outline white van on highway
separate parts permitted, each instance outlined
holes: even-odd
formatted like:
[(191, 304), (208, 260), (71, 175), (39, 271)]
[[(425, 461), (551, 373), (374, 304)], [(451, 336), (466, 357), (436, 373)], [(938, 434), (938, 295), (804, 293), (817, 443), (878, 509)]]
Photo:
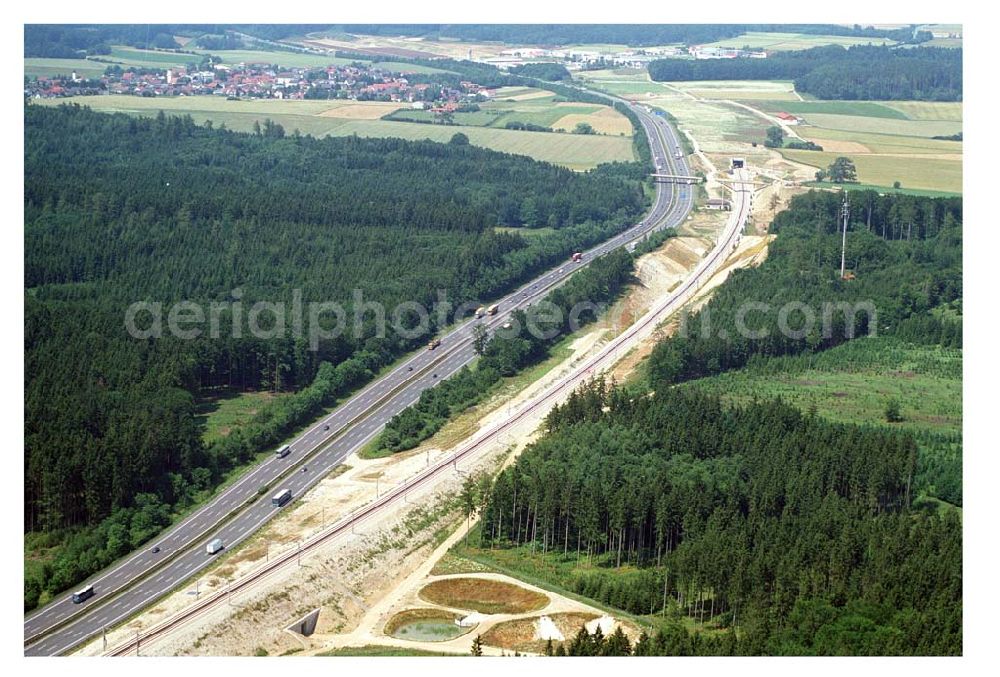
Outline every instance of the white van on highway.
[(206, 546), (206, 551), (208, 555), (213, 555), (220, 551), (224, 548), (224, 544), (221, 538), (216, 538), (209, 542)]

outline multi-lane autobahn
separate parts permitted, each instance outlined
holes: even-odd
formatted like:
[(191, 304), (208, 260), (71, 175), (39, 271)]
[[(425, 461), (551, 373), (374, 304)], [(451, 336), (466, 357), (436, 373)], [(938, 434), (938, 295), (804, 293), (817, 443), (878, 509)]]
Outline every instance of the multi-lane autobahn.
[[(270, 505), (270, 493), (287, 488), (298, 497), (351, 454), (373, 438), (390, 418), (417, 400), (422, 391), (454, 373), (474, 358), (472, 323), (465, 323), (441, 337), (441, 344), (435, 351), (421, 351), (371, 383), (290, 443), (292, 451), (286, 458), (269, 458), (193, 513), (138, 551), (80, 585), (94, 585), (95, 596), (82, 604), (73, 604), (67, 594), (24, 619), (25, 654), (52, 655), (63, 653), (148, 605), (213, 561), (203, 547), (210, 539), (221, 538), (228, 548), (247, 538), (279, 510)], [(581, 266), (600, 256), (662, 228), (677, 226), (689, 213), (694, 196), (691, 188), (659, 183), (653, 205), (645, 220), (584, 253), (584, 264), (567, 263), (532, 280), (497, 302), (500, 309), (497, 315), (482, 320), (491, 330), (502, 326), (512, 312), (541, 298)], [(643, 126), (657, 163), (680, 175), (688, 172), (684, 159), (673, 157), (679, 143), (666, 120), (633, 106)]]
[(479, 452), (490, 449), (491, 445), (522, 425), (532, 427), (551, 407), (586, 380), (613, 366), (621, 354), (652, 335), (658, 325), (691, 300), (711, 277), (718, 272), (739, 241), (752, 205), (752, 185), (747, 178), (749, 172), (741, 169), (733, 172), (733, 209), (715, 246), (681, 285), (652, 307), (647, 313), (610, 341), (596, 354), (577, 366), (512, 412), (504, 419), (475, 433), (459, 445), (456, 450), (371, 502), (361, 507), (307, 539), (296, 549), (285, 552), (250, 571), (223, 590), (210, 594), (145, 630), (106, 650), (105, 656), (121, 656), (139, 652), (140, 646), (147, 647), (221, 605), (231, 603), (232, 595), (251, 590), (273, 574), (300, 561), (302, 556), (354, 532), (355, 528), (374, 516), (391, 509), (402, 499), (458, 468), (458, 463), (474, 459)]

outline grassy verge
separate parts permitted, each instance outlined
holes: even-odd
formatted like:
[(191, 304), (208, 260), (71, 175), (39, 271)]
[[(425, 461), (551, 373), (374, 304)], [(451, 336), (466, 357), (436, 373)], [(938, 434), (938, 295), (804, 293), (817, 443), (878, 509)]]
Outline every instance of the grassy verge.
[(890, 186), (886, 186), (863, 183), (844, 183), (838, 184), (827, 182), (812, 181), (805, 184), (808, 187), (826, 189), (867, 190), (874, 190), (880, 193), (887, 194), (894, 194), (909, 195), (927, 197), (959, 197), (963, 194), (959, 192), (918, 189), (912, 189), (903, 187), (897, 188)]
[(426, 656), (455, 656), (455, 654), (440, 652), (434, 652), (400, 647), (373, 645), (366, 645), (359, 647), (343, 647), (319, 654), (318, 656), (378, 657)]

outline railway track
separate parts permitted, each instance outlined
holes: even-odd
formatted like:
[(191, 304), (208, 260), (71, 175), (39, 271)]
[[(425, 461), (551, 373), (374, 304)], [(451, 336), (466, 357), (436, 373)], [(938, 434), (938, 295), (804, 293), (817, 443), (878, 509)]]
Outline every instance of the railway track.
[[(231, 595), (251, 588), (310, 552), (352, 531), (367, 519), (406, 497), (409, 492), (422, 487), (451, 469), (457, 470), (458, 463), (482, 451), (539, 409), (552, 406), (556, 401), (602, 369), (614, 363), (620, 350), (631, 342), (652, 332), (656, 326), (685, 304), (716, 271), (738, 240), (749, 214), (752, 202), (752, 186), (737, 183), (737, 208), (733, 210), (722, 235), (710, 254), (700, 262), (693, 273), (677, 290), (552, 388), (504, 420), (470, 438), (453, 453), (424, 470), (374, 501), (349, 514), (326, 530), (306, 541), (298, 550), (288, 551), (238, 580), (226, 590), (215, 593), (108, 651), (105, 656), (122, 656), (138, 650), (142, 645), (159, 639), (229, 599)], [(745, 170), (740, 170), (736, 179), (746, 179)]]
[[(254, 468), (212, 501), (153, 541), (164, 553), (159, 559), (150, 557), (148, 549), (136, 551), (109, 569), (88, 580), (85, 584), (99, 584), (98, 596), (79, 608), (60, 599), (25, 619), (25, 653), (62, 653), (94, 636), (105, 626), (106, 612), (99, 617), (101, 610), (124, 605), (131, 614), (159, 598), (146, 598), (140, 606), (126, 598), (143, 581), (149, 581), (160, 572), (173, 570), (185, 554), (200, 548), (200, 542), (240, 518), (252, 503), (258, 486), (272, 485), (293, 476), (296, 470), (319, 457), (332, 455), (332, 447), (385, 408), (411, 405), (419, 393), (399, 406), (394, 400), (428, 374), (451, 362), (440, 374), (443, 379), (461, 367), (453, 357), (470, 349), (472, 338), (467, 326), (463, 325), (452, 330), (443, 338), (445, 345), (434, 354), (417, 353), (385, 377), (373, 382), (346, 401), (342, 409), (363, 402), (347, 417), (337, 416), (340, 409), (314, 425), (293, 443), (293, 449), (308, 448), (277, 471), (269, 470), (274, 458)], [(677, 190), (659, 188), (650, 213), (643, 221), (587, 251), (585, 264), (615, 248), (637, 241), (660, 229), (672, 225)], [(503, 299), (503, 311), (488, 323), (493, 328), (504, 323), (510, 312), (529, 304), (563, 283), (578, 266), (566, 266), (566, 274), (553, 270), (525, 285)], [(659, 142), (664, 158), (673, 165), (669, 142), (653, 116), (637, 110), (653, 149)], [(65, 640), (50, 641), (54, 634), (85, 625), (85, 632), (77, 631)], [(394, 385), (387, 377), (410, 368), (409, 376)], [(108, 625), (119, 621), (127, 615), (113, 611)], [(328, 468), (320, 471), (328, 472), (347, 455), (343, 454)], [(321, 438), (317, 443), (310, 440), (314, 435)], [(326, 436), (325, 429), (336, 426)], [(114, 583), (115, 578), (124, 579), (122, 583)]]

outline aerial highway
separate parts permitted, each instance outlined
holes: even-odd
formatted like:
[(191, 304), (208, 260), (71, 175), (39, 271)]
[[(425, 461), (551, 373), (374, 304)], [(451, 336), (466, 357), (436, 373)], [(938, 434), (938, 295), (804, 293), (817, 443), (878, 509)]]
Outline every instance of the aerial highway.
[(651, 335), (658, 325), (688, 302), (722, 265), (739, 240), (751, 209), (753, 188), (744, 169), (734, 171), (733, 208), (722, 233), (711, 252), (700, 262), (685, 281), (624, 331), (606, 344), (600, 351), (528, 401), (521, 405), (505, 419), (479, 431), (459, 445), (455, 451), (369, 503), (359, 508), (308, 539), (297, 548), (280, 554), (273, 560), (257, 567), (225, 589), (210, 594), (133, 637), (106, 650), (106, 656), (121, 656), (136, 652), (220, 605), (229, 603), (232, 595), (249, 589), (279, 570), (300, 560), (301, 556), (338, 538), (348, 535), (366, 520), (406, 498), (407, 494), (458, 468), (458, 462), (469, 460), (524, 422), (531, 424), (531, 414), (544, 414), (552, 406), (581, 384), (614, 364), (620, 355)]
[[(62, 654), (155, 601), (214, 560), (205, 550), (205, 543), (219, 537), (228, 549), (242, 541), (280, 511), (270, 505), (270, 493), (288, 488), (297, 498), (360, 447), (375, 437), (389, 419), (416, 401), (423, 390), (438, 383), (474, 359), (472, 322), (465, 322), (440, 337), (441, 345), (432, 351), (422, 350), (369, 384), (291, 442), (291, 453), (284, 458), (272, 457), (252, 469), (204, 505), (138, 550), (78, 586), (94, 585), (95, 595), (81, 604), (73, 604), (68, 593), (24, 618), (25, 653), (29, 655), (53, 655)], [(565, 263), (545, 273), (497, 301), (499, 312), (482, 320), (490, 330), (504, 325), (511, 312), (538, 300), (583, 265), (612, 250), (645, 237), (654, 230), (678, 225), (687, 215), (693, 202), (693, 189), (669, 184), (658, 184), (653, 204), (644, 220), (585, 253), (583, 263)], [(676, 174), (689, 173), (684, 159), (673, 157), (678, 141), (666, 120), (634, 105), (650, 143), (655, 162)]]

